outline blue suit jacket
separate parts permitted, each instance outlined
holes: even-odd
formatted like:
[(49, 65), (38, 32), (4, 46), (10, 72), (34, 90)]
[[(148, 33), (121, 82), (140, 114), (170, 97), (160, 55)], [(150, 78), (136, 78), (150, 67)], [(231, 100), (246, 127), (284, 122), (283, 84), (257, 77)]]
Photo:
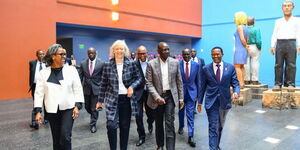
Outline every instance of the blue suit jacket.
[(202, 73), (202, 68), (200, 68), (199, 64), (193, 61), (191, 61), (190, 74), (188, 79), (186, 79), (184, 68), (185, 63), (184, 60), (181, 60), (180, 63), (180, 69), (183, 85), (184, 94), (184, 98), (186, 98), (188, 94), (192, 100), (195, 101), (199, 96), (198, 94), (200, 93), (201, 83), (202, 81), (200, 73)]
[(231, 107), (231, 94), (230, 89), (231, 85), (233, 87), (233, 91), (239, 94), (240, 91), (239, 82), (237, 78), (235, 69), (233, 65), (225, 62), (223, 60), (223, 72), (222, 77), (220, 82), (219, 84), (217, 80), (213, 68), (213, 63), (211, 63), (203, 67), (203, 81), (204, 81), (202, 85), (201, 96), (199, 100), (199, 104), (203, 104), (203, 97), (205, 91), (205, 109), (210, 109), (210, 108), (218, 98), (220, 101), (220, 107), (223, 109), (230, 109)]

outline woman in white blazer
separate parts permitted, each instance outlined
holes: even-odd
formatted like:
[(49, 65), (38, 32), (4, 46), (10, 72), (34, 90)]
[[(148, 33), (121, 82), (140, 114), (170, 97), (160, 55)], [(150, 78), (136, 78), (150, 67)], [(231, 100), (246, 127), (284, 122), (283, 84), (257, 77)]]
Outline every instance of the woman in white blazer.
[(48, 113), (52, 136), (53, 142), (53, 150), (59, 150), (63, 149), (66, 150), (71, 150), (71, 141), (72, 129), (74, 120), (78, 118), (79, 114), (79, 110), (83, 106), (81, 106), (84, 101), (83, 91), (78, 73), (75, 67), (67, 65), (64, 65), (66, 57), (66, 51), (60, 44), (54, 44), (49, 47), (44, 59), (49, 67), (42, 69), (37, 79), (34, 104), (36, 115), (36, 121), (39, 125), (43, 122), (41, 120), (42, 118), (41, 113), (43, 104), (45, 104), (45, 111)]

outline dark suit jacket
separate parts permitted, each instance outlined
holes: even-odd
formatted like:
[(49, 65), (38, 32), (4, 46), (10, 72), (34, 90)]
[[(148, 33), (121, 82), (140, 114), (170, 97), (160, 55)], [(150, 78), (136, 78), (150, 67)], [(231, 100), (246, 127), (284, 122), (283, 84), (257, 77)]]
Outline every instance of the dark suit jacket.
[(186, 79), (184, 67), (185, 63), (184, 60), (181, 60), (180, 63), (180, 69), (182, 78), (184, 94), (184, 98), (186, 98), (188, 94), (190, 98), (194, 101), (198, 98), (200, 93), (201, 83), (203, 82), (201, 76), (202, 78), (201, 72), (202, 74), (202, 68), (199, 67), (199, 64), (193, 61), (189, 61), (191, 62), (190, 69), (190, 74), (188, 79)]
[(137, 87), (135, 92), (136, 94), (136, 99), (139, 101), (140, 100), (142, 95), (143, 95), (145, 84), (145, 76), (144, 76), (142, 68), (139, 60), (136, 60), (135, 62), (138, 68), (140, 74), (141, 80), (141, 84)]
[[(213, 63), (211, 63), (203, 67), (203, 81), (201, 95), (203, 97), (205, 91), (205, 109), (210, 109), (210, 108), (218, 98), (220, 101), (220, 106), (221, 108), (226, 110), (231, 108), (231, 94), (230, 89), (231, 85), (233, 87), (233, 91), (239, 94), (240, 91), (239, 82), (237, 78), (235, 69), (233, 65), (225, 62), (223, 60), (223, 70), (222, 77), (220, 82), (219, 84), (217, 80), (213, 68)], [(199, 104), (202, 104), (204, 98), (200, 98), (199, 100)]]
[[(161, 98), (161, 95), (163, 91), (162, 82), (162, 76), (160, 62), (161, 61), (159, 57), (158, 57), (154, 59), (153, 59), (148, 63), (146, 71), (146, 83), (148, 90), (149, 94), (147, 102), (147, 104), (150, 108), (155, 109), (156, 109), (158, 105), (155, 100), (158, 98)], [(183, 101), (183, 92), (182, 81), (179, 64), (178, 60), (177, 60), (170, 57), (166, 60), (168, 61), (168, 66), (169, 84), (172, 96), (175, 104), (177, 104), (178, 100), (182, 99)]]
[(203, 59), (199, 57), (197, 57), (198, 59), (198, 64), (201, 65), (199, 66), (203, 68), (205, 66), (205, 62), (204, 59)]
[[(105, 63), (100, 81), (100, 93), (98, 97), (98, 101), (103, 103), (105, 101), (106, 113), (107, 120), (114, 120), (115, 115), (117, 111), (118, 103), (118, 90), (119, 92), (118, 76), (116, 64), (114, 57), (109, 62)], [(142, 81), (140, 74), (135, 62), (125, 57), (124, 58), (123, 69), (123, 73), (122, 78), (124, 86), (128, 89), (130, 85), (134, 90), (134, 93), (130, 100), (131, 103), (131, 107), (132, 115), (137, 115), (137, 104), (135, 91)]]
[(30, 86), (29, 91), (31, 91), (33, 87), (32, 86), (34, 85), (34, 81), (36, 68), (37, 60), (33, 60), (29, 62), (29, 88)]
[(89, 59), (87, 59), (81, 62), (79, 71), (79, 75), (82, 83), (84, 95), (90, 95), (92, 91), (94, 95), (98, 95), (100, 91), (100, 80), (102, 73), (102, 71), (104, 64), (100, 59), (96, 58), (95, 61), (96, 61), (95, 63), (94, 70), (92, 76), (90, 76), (89, 69)]

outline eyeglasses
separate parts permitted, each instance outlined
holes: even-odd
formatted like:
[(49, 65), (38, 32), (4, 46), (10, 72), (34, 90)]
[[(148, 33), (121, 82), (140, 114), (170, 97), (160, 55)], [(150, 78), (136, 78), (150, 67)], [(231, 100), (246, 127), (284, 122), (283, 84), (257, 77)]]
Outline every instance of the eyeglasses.
[(54, 55), (66, 56), (66, 53), (58, 53)]

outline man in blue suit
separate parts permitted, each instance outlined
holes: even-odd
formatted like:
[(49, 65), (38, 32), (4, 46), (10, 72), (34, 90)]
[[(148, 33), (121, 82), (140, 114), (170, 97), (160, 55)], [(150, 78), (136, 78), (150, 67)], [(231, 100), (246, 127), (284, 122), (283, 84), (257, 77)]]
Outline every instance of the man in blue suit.
[[(202, 88), (199, 100), (198, 111), (201, 112), (201, 108), (203, 100), (204, 92), (205, 94), (205, 107), (209, 123), (209, 144), (210, 150), (220, 150), (219, 144), (220, 142), (223, 126), (224, 128), (225, 119), (228, 112), (231, 107), (231, 99), (237, 99), (240, 91), (239, 82), (237, 78), (235, 69), (233, 65), (222, 61), (223, 51), (221, 47), (214, 47), (211, 51), (211, 57), (212, 55), (213, 62), (203, 67), (203, 79)], [(233, 87), (233, 93), (231, 96), (230, 87)]]
[(185, 105), (181, 111), (180, 109), (178, 114), (179, 116), (179, 128), (178, 132), (179, 134), (183, 134), (184, 122), (184, 116), (186, 111), (186, 113), (188, 129), (188, 133), (189, 139), (188, 137), (188, 142), (191, 147), (195, 147), (197, 145), (196, 144), (193, 138), (194, 134), (194, 112), (196, 99), (198, 98), (198, 94), (200, 93), (200, 89), (202, 80), (201, 78), (202, 68), (200, 68), (198, 63), (191, 61), (191, 52), (189, 49), (186, 49), (182, 50), (182, 55), (183, 59), (180, 63), (180, 69), (183, 85), (184, 97), (184, 101)]
[[(191, 51), (191, 60), (198, 63), (200, 67), (198, 68), (200, 68), (199, 70), (200, 71), (201, 68), (201, 71), (202, 69), (205, 65), (205, 63), (204, 59), (203, 59), (199, 57), (197, 57), (197, 53), (196, 49), (192, 48)], [(195, 107), (194, 114), (197, 114), (196, 107)], [(197, 101), (195, 101), (195, 106), (197, 105)]]

